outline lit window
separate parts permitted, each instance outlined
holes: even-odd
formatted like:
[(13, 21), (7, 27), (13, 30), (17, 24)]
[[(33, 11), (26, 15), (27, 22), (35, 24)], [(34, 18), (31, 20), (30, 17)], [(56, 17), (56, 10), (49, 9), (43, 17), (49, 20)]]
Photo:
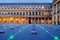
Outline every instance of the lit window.
[(41, 7), (44, 8), (44, 6)]
[(44, 23), (44, 20), (42, 20), (42, 23)]

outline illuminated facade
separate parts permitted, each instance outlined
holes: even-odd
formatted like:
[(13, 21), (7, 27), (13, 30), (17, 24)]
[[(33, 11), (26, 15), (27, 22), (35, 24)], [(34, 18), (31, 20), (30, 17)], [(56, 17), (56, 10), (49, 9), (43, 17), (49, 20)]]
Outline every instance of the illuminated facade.
[(60, 24), (60, 0), (53, 0), (53, 8), (52, 6), (53, 10), (53, 14), (52, 18), (53, 24)]
[(22, 23), (28, 24), (33, 23), (46, 24), (52, 24), (52, 3), (0, 3), (0, 23), (17, 23), (24, 24)]

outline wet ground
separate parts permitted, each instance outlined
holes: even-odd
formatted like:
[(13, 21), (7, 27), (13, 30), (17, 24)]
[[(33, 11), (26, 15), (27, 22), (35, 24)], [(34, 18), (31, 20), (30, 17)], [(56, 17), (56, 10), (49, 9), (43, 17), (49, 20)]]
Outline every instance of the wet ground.
[(60, 40), (60, 25), (48, 24), (0, 24), (0, 40)]

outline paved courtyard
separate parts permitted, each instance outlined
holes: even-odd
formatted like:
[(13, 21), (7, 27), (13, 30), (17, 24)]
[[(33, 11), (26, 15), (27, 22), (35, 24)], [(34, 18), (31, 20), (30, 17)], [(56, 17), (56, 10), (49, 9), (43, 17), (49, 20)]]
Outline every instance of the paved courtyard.
[[(47, 25), (49, 24), (0, 24), (0, 40), (60, 40), (60, 25), (55, 25), (51, 24)], [(2, 32), (4, 33), (1, 33)]]

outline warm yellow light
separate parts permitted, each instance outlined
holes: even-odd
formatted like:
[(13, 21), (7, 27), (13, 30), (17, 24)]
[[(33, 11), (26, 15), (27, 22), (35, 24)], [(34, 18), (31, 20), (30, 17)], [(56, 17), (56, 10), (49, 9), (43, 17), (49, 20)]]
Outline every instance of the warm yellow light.
[(0, 20), (1, 22), (1, 17)]
[(10, 17), (10, 20), (14, 20), (14, 17)]
[(4, 19), (0, 18), (0, 22), (2, 22), (2, 20)]
[(44, 21), (45, 20), (42, 20), (42, 24)]
[(23, 24), (24, 23), (26, 22), (26, 18), (21, 18)]
[(20, 21), (20, 19), (19, 18), (15, 18), (15, 23), (19, 23)]
[(7, 24), (9, 22), (9, 18), (7, 16), (6, 18)]
[(25, 18), (22, 18), (22, 21), (25, 21)]
[(3, 21), (6, 21), (6, 18), (3, 18)]
[(16, 21), (19, 21), (17, 20), (19, 19), (15, 18)]
[(9, 19), (9, 23), (14, 23), (15, 19), (14, 21), (14, 17), (10, 17)]
[(50, 23), (51, 21), (52, 20), (47, 21)]

